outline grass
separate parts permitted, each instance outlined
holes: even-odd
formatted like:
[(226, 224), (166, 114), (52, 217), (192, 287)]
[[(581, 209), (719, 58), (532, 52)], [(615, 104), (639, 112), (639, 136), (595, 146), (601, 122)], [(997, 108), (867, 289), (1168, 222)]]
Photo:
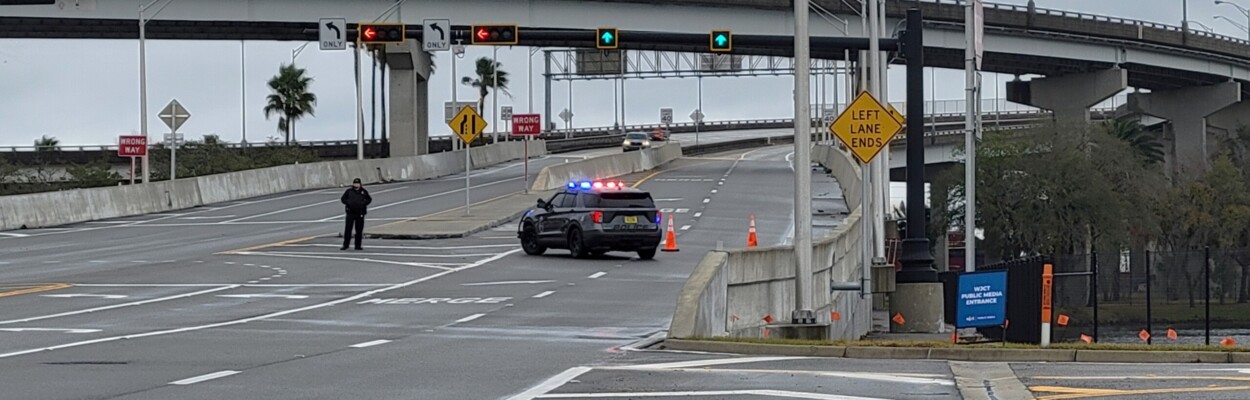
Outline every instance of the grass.
[[(812, 346), (857, 347), (932, 348), (964, 348), (1013, 349), (1034, 350), (1041, 349), (1039, 345), (1019, 343), (999, 343), (964, 345), (951, 343), (947, 341), (872, 340), (845, 340), (829, 341), (790, 339), (728, 338), (719, 337), (694, 339), (719, 342)], [(1111, 350), (1134, 351), (1197, 351), (1220, 352), (1250, 352), (1250, 348), (1214, 346), (1186, 345), (1159, 345), (1095, 343), (1091, 344), (1079, 343), (1054, 343), (1048, 349), (1079, 350)]]

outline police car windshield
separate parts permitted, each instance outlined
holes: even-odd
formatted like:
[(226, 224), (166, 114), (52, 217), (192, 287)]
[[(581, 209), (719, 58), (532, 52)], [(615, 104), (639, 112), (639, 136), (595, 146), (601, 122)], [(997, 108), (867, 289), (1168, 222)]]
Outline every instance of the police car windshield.
[(584, 204), (589, 208), (655, 208), (654, 203), (649, 193), (627, 192), (616, 193), (584, 194)]
[(648, 138), (648, 135), (645, 133), (630, 133), (625, 136), (629, 139), (634, 140), (640, 140)]

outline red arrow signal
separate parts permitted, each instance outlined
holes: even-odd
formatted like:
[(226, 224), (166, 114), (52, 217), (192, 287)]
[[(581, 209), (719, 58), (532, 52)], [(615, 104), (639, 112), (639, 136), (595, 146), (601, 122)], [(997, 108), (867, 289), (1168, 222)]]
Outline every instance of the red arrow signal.
[(373, 40), (377, 37), (377, 33), (376, 29), (372, 27), (369, 27), (364, 30), (364, 35), (365, 39), (369, 40)]
[(490, 34), (487, 29), (483, 28), (479, 29), (476, 34), (480, 41), (481, 40), (485, 40), (489, 38)]

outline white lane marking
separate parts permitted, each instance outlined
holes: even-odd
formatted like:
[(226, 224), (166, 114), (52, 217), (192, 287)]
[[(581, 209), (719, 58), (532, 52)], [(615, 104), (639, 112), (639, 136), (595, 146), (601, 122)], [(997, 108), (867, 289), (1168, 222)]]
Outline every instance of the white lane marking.
[(291, 295), (269, 294), (233, 294), (231, 295), (219, 295), (216, 297), (231, 298), (270, 298), (293, 299), (305, 299), (310, 296), (304, 295)]
[[(358, 252), (354, 253), (348, 253), (353, 255), (366, 256), (404, 257), (446, 258), (481, 257), (485, 257), (494, 255), (494, 253), (476, 254), (414, 254), (392, 253), (363, 253)], [(266, 254), (291, 255), (325, 255), (342, 254), (344, 253), (311, 252), (272, 251), (266, 252)]]
[(485, 315), (484, 313), (478, 313), (480, 314), (476, 314), (465, 317), (455, 321), (455, 323), (463, 323), (472, 321), (477, 319)]
[(606, 272), (598, 272), (594, 274), (593, 274), (588, 277), (590, 279), (596, 279), (605, 275), (606, 275)]
[(42, 263), (47, 264), (58, 264), (63, 262), (61, 261), (45, 261)]
[(667, 198), (663, 199), (655, 199), (654, 202), (674, 202), (684, 200), (681, 198)]
[(700, 218), (703, 214), (702, 212), (698, 212), (693, 215), (694, 218)]
[(554, 280), (536, 280), (534, 281), (509, 281), (487, 282), (471, 283), (461, 284), (461, 286), (489, 286), (498, 285), (521, 284), (534, 284), (547, 283), (554, 282)]
[[(506, 247), (519, 248), (519, 246), (514, 244), (498, 244), (494, 245), (475, 245), (459, 246), (437, 247), (407, 246), (396, 246), (370, 245), (369, 247), (375, 249), (399, 249), (422, 250), (446, 250), (469, 249), (500, 248)], [(287, 244), (279, 247), (324, 247), (339, 248), (341, 245), (333, 244)]]
[(522, 251), (519, 248), (487, 259), (481, 260), (467, 266), (437, 273), (428, 276), (389, 286), (326, 302), (257, 316), (241, 319), (210, 324), (156, 331), (120, 336), (114, 336), (85, 341), (69, 343), (53, 346), (19, 351), (0, 354), (0, 358), (7, 358), (36, 353), (114, 341), (181, 333), (242, 324), (328, 307), (369, 297), (385, 292), (403, 288), (431, 280), (454, 273), (478, 267)]
[(586, 367), (575, 367), (564, 371), (533, 387), (523, 392), (508, 398), (507, 400), (531, 400), (550, 391), (562, 386), (581, 375), (592, 370), (592, 368)]
[(244, 264), (244, 266), (253, 267), (257, 266), (254, 264)]
[(758, 375), (768, 374), (803, 375), (868, 380), (908, 384), (954, 386), (954, 382), (949, 379), (929, 378), (891, 374), (830, 371), (775, 370), (739, 369), (680, 368), (665, 368), (666, 371), (680, 372), (743, 373)]
[[(231, 283), (208, 283), (206, 284), (72, 284), (76, 287), (179, 287), (216, 287), (233, 285), (240, 286), (245, 286)], [(250, 287), (279, 287), (283, 288), (292, 287), (379, 287), (392, 285), (395, 283), (359, 283), (327, 284), (313, 283), (301, 284), (298, 283), (294, 284), (276, 284), (244, 285)]]
[(4, 232), (0, 232), (0, 236), (14, 237), (17, 238), (29, 237), (30, 235), (26, 234), (12, 233)]
[[(20, 319), (4, 321), (0, 321), (0, 325), (16, 323), (21, 323), (81, 314), (90, 313), (107, 310), (153, 303), (189, 297), (237, 288), (242, 285), (237, 285), (218, 286), (211, 289), (160, 298), (139, 301), (92, 308), (49, 315)], [(77, 286), (87, 286), (85, 285), (74, 285)]]
[[(300, 206), (285, 208), (265, 213), (250, 216), (242, 217), (220, 222), (220, 224), (228, 224), (266, 216), (308, 208), (328, 204), (338, 203), (342, 200), (336, 199), (334, 200), (324, 201)], [(380, 194), (405, 189), (408, 187), (399, 187), (373, 192), (371, 194)]]
[(712, 190), (711, 191), (712, 194), (717, 194), (718, 192), (718, 190), (714, 189)]
[(390, 340), (376, 340), (348, 346), (354, 348), (365, 348), (374, 346), (384, 344), (391, 342)]
[(264, 277), (266, 278), (261, 278), (258, 280), (262, 281), (266, 281), (272, 279), (271, 277)]
[(42, 297), (57, 298), (73, 298), (88, 297), (92, 298), (113, 299), (118, 299), (127, 298), (127, 295), (94, 294), (77, 293), (75, 294), (50, 294), (42, 295)]
[(700, 360), (680, 362), (663, 363), (613, 367), (602, 367), (599, 369), (649, 370), (681, 368), (691, 368), (721, 365), (725, 365), (760, 362), (784, 361), (808, 359), (811, 357), (802, 357), (782, 356), (780, 357), (747, 357), (720, 359)]
[(221, 378), (226, 377), (240, 373), (240, 371), (226, 370), (199, 376), (171, 382), (168, 384), (175, 385), (188, 385)]
[(683, 231), (688, 230), (691, 228), (691, 225), (684, 225), (679, 229)]
[(780, 390), (723, 390), (721, 391), (693, 391), (671, 392), (640, 392), (618, 393), (565, 393), (541, 395), (536, 398), (624, 398), (647, 397), (690, 397), (733, 396), (760, 396), (799, 399), (824, 400), (886, 400), (879, 398), (874, 398), (804, 392), (799, 392)]
[(183, 220), (202, 220), (213, 219), (232, 218), (236, 215), (225, 215), (223, 216), (205, 216), (187, 217), (177, 218)]
[(280, 257), (301, 258), (317, 259), (338, 260), (365, 262), (370, 262), (397, 265), (437, 269), (449, 272), (452, 268), (441, 267), (427, 263), (411, 263), (363, 258), (337, 257), (288, 254), (281, 253), (259, 252), (239, 252), (238, 255), (254, 255)]
[(534, 296), (532, 297), (535, 298), (543, 298), (555, 293), (555, 291), (546, 291), (541, 293)]
[(56, 332), (78, 334), (100, 332), (100, 329), (75, 329), (53, 328), (0, 328), (0, 331), (9, 332)]
[(709, 203), (711, 199), (709, 198), (705, 198), (703, 201), (704, 205), (705, 204)]

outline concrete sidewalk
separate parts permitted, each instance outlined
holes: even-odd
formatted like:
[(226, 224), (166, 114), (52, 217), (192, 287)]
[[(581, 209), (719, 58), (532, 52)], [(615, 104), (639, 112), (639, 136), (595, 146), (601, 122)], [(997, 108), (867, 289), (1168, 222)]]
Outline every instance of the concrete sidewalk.
[(516, 219), (535, 206), (535, 200), (539, 198), (550, 198), (555, 191), (546, 191), (527, 194), (519, 192), (472, 204), (471, 210), (472, 215), (468, 216), (464, 215), (464, 206), (438, 213), (412, 219), (366, 228), (364, 235), (369, 238), (378, 239), (402, 239), (415, 240), (457, 238), (466, 237), (475, 233), (490, 229)]

